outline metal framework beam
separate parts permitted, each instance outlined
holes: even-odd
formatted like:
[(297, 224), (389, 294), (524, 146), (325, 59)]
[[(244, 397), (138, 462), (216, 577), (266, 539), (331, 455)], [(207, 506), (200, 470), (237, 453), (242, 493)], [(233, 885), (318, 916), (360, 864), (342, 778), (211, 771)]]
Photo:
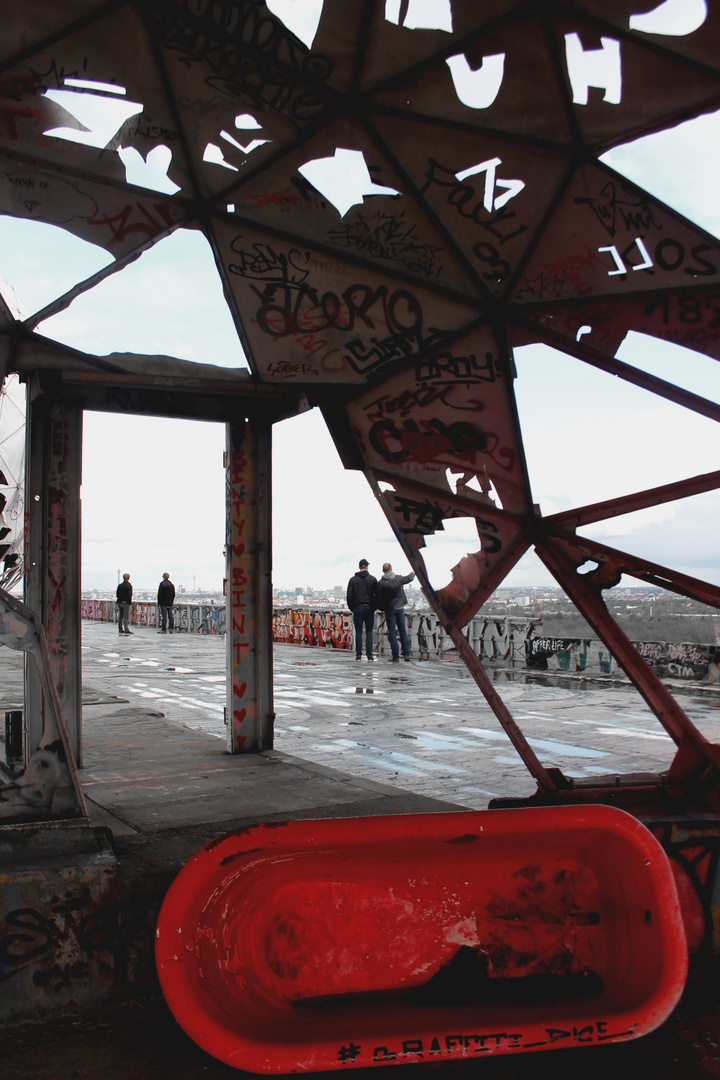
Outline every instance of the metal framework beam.
[(717, 766), (720, 761), (720, 748), (708, 742), (689, 719), (664, 685), (638, 653), (634, 646), (610, 615), (600, 595), (589, 585), (557, 543), (550, 542), (546, 539), (542, 545), (538, 544), (535, 550), (542, 561), (612, 653), (616, 660), (677, 746), (684, 749), (689, 768), (695, 768), (700, 761)]

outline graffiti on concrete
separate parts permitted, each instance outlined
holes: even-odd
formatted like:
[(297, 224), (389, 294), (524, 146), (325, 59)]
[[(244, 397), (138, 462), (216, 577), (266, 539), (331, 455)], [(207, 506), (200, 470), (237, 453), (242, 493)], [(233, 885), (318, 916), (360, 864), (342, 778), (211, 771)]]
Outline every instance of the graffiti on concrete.
[(478, 656), (489, 661), (505, 661), (514, 659), (516, 655), (522, 655), (523, 644), (539, 624), (538, 620), (511, 618), (501, 620), (476, 617), (470, 625), (469, 638)]
[(279, 609), (273, 611), (273, 640), (280, 643), (332, 648), (339, 650), (351, 650), (353, 645), (351, 616), (346, 612), (304, 610), (291, 608)]
[(30, 966), (33, 970), (32, 981), (35, 986), (58, 990), (71, 987), (77, 979), (85, 978), (90, 974), (91, 954), (95, 954), (95, 962), (111, 971), (112, 957), (100, 955), (108, 950), (109, 929), (106, 911), (101, 910), (88, 885), (76, 890), (66, 890), (62, 896), (55, 894), (43, 908), (22, 907), (6, 912), (0, 932), (5, 931), (0, 940), (0, 983), (13, 979)]
[(720, 834), (717, 823), (712, 821), (679, 823), (672, 820), (653, 824), (651, 830), (670, 859), (680, 900), (688, 946), (691, 952), (717, 950), (720, 927), (720, 904), (717, 894), (717, 880), (720, 861)]
[[(527, 667), (538, 670), (546, 670), (553, 668), (560, 670), (585, 671), (588, 665), (588, 651), (590, 647), (590, 641), (586, 639), (579, 639), (540, 637), (533, 637), (526, 640), (525, 645)], [(601, 660), (598, 656), (598, 665)]]
[(716, 645), (691, 644), (687, 643), (636, 642), (635, 646), (639, 653), (661, 677), (697, 680), (706, 678), (710, 673), (710, 668), (718, 651)]
[[(226, 627), (226, 615), (225, 606), (205, 602), (197, 603), (178, 604), (173, 607), (176, 630), (200, 634), (224, 635)], [(83, 619), (105, 622), (115, 622), (117, 618), (117, 606), (114, 600), (81, 599), (81, 614)], [(155, 602), (139, 602), (131, 604), (130, 620), (133, 625), (146, 628), (154, 628), (160, 625), (158, 606)]]
[[(542, 620), (518, 617), (493, 619), (478, 615), (463, 629), (476, 654), (489, 664), (500, 663), (541, 671), (589, 672), (609, 674), (617, 667), (606, 647), (599, 639), (542, 636)], [(354, 649), (352, 619), (347, 611), (290, 607), (273, 609), (273, 640), (278, 643), (346, 650)], [(637, 651), (660, 677), (692, 681), (720, 681), (720, 650), (716, 644), (634, 642)], [(428, 660), (455, 660), (455, 647), (445, 632), (438, 617), (432, 613), (408, 611), (406, 621), (411, 649), (416, 658)], [(199, 603), (177, 605), (174, 610), (177, 630), (201, 634), (225, 634), (225, 606)], [(82, 618), (110, 622), (116, 619), (116, 603), (109, 600), (82, 599)], [(154, 627), (159, 624), (156, 603), (132, 604), (131, 621), (137, 626)], [(384, 614), (377, 611), (374, 631), (382, 655), (388, 648)]]
[(21, 874), (4, 894), (11, 901), (0, 913), (0, 1018), (9, 1018), (18, 1012), (18, 1005), (33, 999), (58, 1006), (111, 991), (122, 981), (129, 985), (145, 983), (154, 977), (153, 949), (155, 924), (165, 889), (152, 890), (118, 903), (114, 862), (106, 853), (100, 856), (101, 873), (98, 878), (97, 868), (78, 865), (64, 873), (62, 887), (55, 891), (38, 889), (37, 880)]

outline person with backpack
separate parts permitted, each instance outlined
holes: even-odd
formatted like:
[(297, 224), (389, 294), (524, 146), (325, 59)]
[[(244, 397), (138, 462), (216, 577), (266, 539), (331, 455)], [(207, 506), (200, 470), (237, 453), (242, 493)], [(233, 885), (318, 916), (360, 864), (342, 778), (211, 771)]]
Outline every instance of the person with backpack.
[(386, 626), (392, 655), (390, 662), (398, 663), (400, 650), (397, 638), (399, 633), (403, 656), (407, 663), (411, 658), (404, 611), (408, 601), (403, 586), (414, 580), (414, 573), (402, 576), (393, 572), (391, 563), (384, 563), (383, 568), (383, 575), (378, 583), (377, 592), (378, 607), (386, 613)]

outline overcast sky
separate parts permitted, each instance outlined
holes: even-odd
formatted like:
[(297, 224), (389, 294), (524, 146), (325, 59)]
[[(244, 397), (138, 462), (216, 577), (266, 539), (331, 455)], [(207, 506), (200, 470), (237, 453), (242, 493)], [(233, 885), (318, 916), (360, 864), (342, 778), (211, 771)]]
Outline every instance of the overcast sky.
[[(220, 589), (223, 576), (224, 515), (223, 432), (222, 426), (104, 414), (85, 414), (83, 504), (83, 587), (115, 588), (118, 571), (129, 571), (137, 588), (154, 588), (166, 569), (178, 586)], [(720, 437), (716, 424), (540, 345), (516, 351), (516, 391), (534, 498), (546, 514), (718, 468)], [(159, 353), (230, 367), (246, 365), (206, 240), (197, 232), (178, 232), (40, 327), (42, 334), (92, 353), (124, 352)], [(344, 472), (318, 410), (277, 425), (274, 430), (274, 581), (277, 586), (343, 586), (363, 556), (378, 570), (385, 559), (406, 570), (399, 547), (362, 474)], [(720, 236), (720, 114), (714, 114), (614, 151), (606, 157), (611, 165), (712, 232)], [(711, 493), (591, 527), (587, 535), (720, 584), (720, 494)], [(0, 274), (14, 286), (30, 313), (111, 261), (104, 251), (48, 225), (0, 217)], [(632, 333), (620, 349), (619, 358), (720, 401), (720, 366), (705, 356)], [(478, 545), (470, 521), (448, 522), (445, 533), (429, 538), (427, 558), (431, 580), (439, 587), (449, 580), (449, 568)], [(533, 554), (526, 556), (505, 583), (516, 586), (543, 584), (550, 579)]]

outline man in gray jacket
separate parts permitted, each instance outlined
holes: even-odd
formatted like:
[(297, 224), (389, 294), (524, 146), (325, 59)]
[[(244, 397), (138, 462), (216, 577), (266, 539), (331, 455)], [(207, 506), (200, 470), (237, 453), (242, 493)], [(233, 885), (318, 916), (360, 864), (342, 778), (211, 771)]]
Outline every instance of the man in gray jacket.
[(407, 599), (403, 586), (414, 580), (414, 573), (402, 576), (393, 572), (391, 563), (384, 563), (383, 568), (383, 575), (379, 581), (377, 590), (378, 606), (386, 613), (386, 624), (392, 656), (390, 662), (399, 663), (399, 649), (397, 635), (399, 633), (404, 660), (409, 663), (410, 657), (410, 651), (404, 610), (407, 603)]

